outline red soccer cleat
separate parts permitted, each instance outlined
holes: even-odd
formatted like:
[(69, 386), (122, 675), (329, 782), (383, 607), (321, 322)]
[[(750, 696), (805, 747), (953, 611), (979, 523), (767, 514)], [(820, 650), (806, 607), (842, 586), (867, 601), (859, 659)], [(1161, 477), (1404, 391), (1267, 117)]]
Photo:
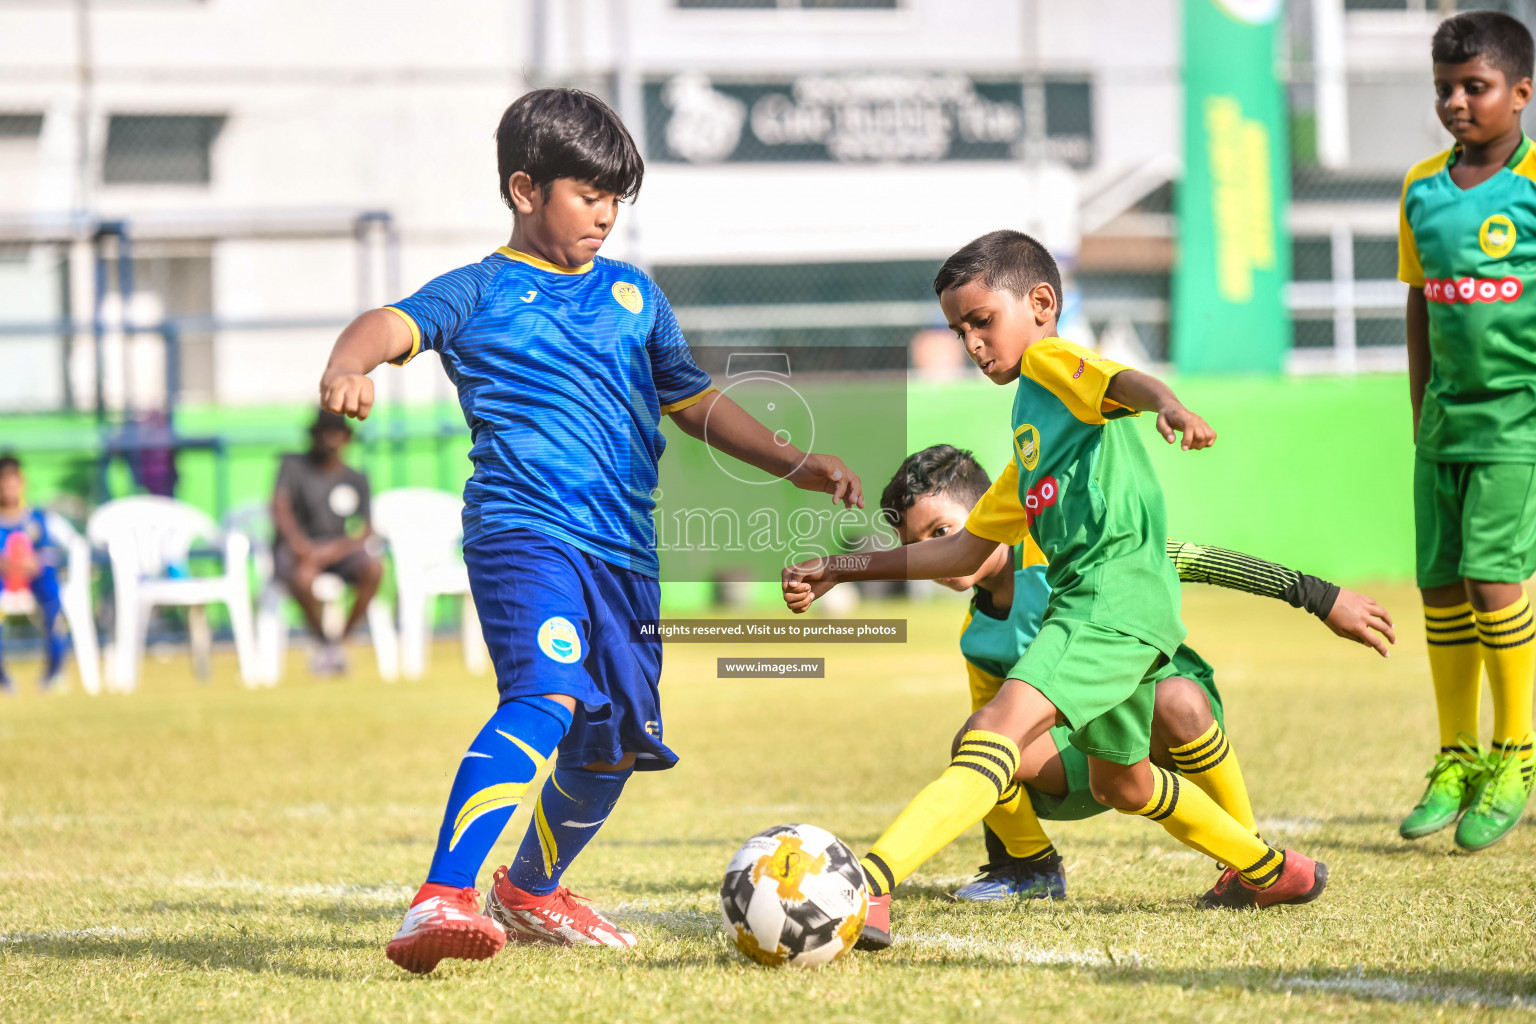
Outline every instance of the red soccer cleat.
[(869, 896), (868, 909), (861, 935), (855, 944), (856, 949), (870, 951), (879, 951), (889, 948), (893, 943), (890, 921), (891, 894), (876, 896)]
[(1283, 852), (1283, 861), (1279, 878), (1268, 888), (1257, 888), (1246, 882), (1235, 868), (1227, 867), (1214, 887), (1201, 897), (1202, 905), (1209, 908), (1262, 908), (1282, 904), (1306, 904), (1318, 898), (1326, 887), (1328, 876), (1327, 865), (1288, 849)]
[(541, 942), (563, 946), (594, 945), (628, 949), (638, 945), (637, 937), (609, 920), (586, 904), (586, 898), (574, 894), (562, 885), (547, 895), (532, 894), (512, 884), (507, 875), (507, 869), (504, 865), (495, 871), (491, 890), (487, 898), (487, 912), (506, 929), (509, 937), (517, 941)]
[(386, 956), (403, 969), (420, 974), (430, 973), (444, 958), (482, 960), (494, 956), (505, 944), (507, 936), (501, 925), (479, 911), (479, 892), (474, 888), (458, 888), (428, 883), (419, 890), (399, 930), (386, 947)]

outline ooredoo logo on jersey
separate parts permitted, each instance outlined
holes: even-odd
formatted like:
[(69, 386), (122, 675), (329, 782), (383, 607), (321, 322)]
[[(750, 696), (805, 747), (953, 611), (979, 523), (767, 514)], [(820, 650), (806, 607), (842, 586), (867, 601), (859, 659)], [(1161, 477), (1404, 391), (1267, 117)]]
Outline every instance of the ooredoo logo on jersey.
[(1513, 302), (1519, 299), (1523, 293), (1523, 284), (1518, 277), (1508, 276), (1501, 278), (1491, 278), (1427, 279), (1424, 288), (1426, 301), (1439, 304), (1459, 304), (1505, 302)]

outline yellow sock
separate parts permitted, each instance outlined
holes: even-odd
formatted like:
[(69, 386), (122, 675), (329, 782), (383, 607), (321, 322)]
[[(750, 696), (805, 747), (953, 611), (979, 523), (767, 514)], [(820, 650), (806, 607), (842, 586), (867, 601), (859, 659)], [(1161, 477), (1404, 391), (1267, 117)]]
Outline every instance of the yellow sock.
[(1479, 730), (1479, 703), (1484, 652), (1478, 638), (1473, 609), (1469, 602), (1443, 608), (1424, 607), (1426, 634), (1432, 680), (1435, 693), (1442, 753), (1462, 749), (1461, 734), (1476, 738)]
[(1016, 745), (1005, 736), (981, 730), (969, 730), (962, 738), (958, 751), (944, 774), (917, 794), (861, 861), (873, 896), (889, 894), (897, 884), (967, 829), (979, 822), (998, 802), (1017, 770), (1019, 754)]
[(1518, 601), (1498, 611), (1475, 613), (1483, 659), (1489, 678), (1494, 716), (1493, 743), (1501, 748), (1523, 745), (1532, 731), (1533, 678), (1536, 673), (1536, 626), (1528, 597), (1523, 591)]
[(1021, 783), (1013, 782), (1003, 793), (994, 809), (987, 814), (984, 821), (1002, 842), (1009, 855), (1016, 858), (1029, 858), (1053, 852), (1053, 844), (1042, 828), (1025, 788)]
[(1283, 861), (1280, 853), (1272, 849), (1223, 810), (1199, 788), (1182, 785), (1179, 777), (1151, 764), (1154, 781), (1152, 800), (1137, 811), (1123, 813), (1139, 814), (1159, 823), (1176, 839), (1218, 861), (1239, 867), (1243, 878), (1251, 884), (1261, 888), (1267, 887), (1278, 878)]
[(1182, 775), (1197, 786), (1221, 808), (1251, 832), (1256, 830), (1256, 823), (1242, 773), (1235, 754), (1219, 724), (1213, 721), (1209, 729), (1193, 742), (1168, 749), (1172, 759)]

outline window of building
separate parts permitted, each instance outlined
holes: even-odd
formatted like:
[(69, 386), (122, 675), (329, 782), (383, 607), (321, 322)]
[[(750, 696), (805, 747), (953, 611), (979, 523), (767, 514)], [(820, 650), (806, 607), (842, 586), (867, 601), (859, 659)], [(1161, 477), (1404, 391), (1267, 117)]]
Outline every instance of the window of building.
[(226, 119), (222, 116), (195, 115), (112, 115), (109, 121), (102, 179), (107, 184), (208, 184), (211, 180), (211, 148)]
[(681, 9), (744, 10), (775, 9), (880, 9), (892, 10), (898, 7), (898, 0), (676, 0), (676, 6)]
[(32, 139), (40, 135), (43, 121), (42, 114), (18, 113), (0, 113), (0, 139)]
[[(1401, 11), (1439, 13), (1442, 9), (1439, 0), (1344, 0), (1345, 11)], [(1523, 8), (1529, 6), (1529, 0), (1457, 0), (1455, 7), (1457, 11), (1482, 10), (1499, 10), (1517, 16), (1524, 14)]]

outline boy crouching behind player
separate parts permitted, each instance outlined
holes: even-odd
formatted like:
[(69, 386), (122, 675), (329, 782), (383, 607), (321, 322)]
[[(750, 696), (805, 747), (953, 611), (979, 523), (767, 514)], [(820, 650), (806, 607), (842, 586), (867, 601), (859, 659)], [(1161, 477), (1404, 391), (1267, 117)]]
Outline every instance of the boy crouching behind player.
[[(1057, 725), (1021, 752), (1015, 788), (983, 820), (988, 860), (976, 878), (953, 893), (959, 901), (993, 901), (1014, 898), (1064, 898), (1066, 891), (1065, 865), (1039, 821), (1079, 820), (1108, 810), (1091, 796), (1086, 756), (1070, 744), (1070, 728)], [(966, 663), (973, 713), (988, 705), (1038, 632), (1049, 602), (1045, 557), (1028, 537), (1016, 546), (1000, 544), (973, 575), (937, 580), (949, 589), (973, 594), (958, 643)], [(1224, 705), (1210, 665), (1185, 643), (1156, 674), (1151, 760), (1198, 786), (1245, 828), (1257, 828), (1237, 755), (1225, 735)], [(1373, 599), (1297, 571), (1238, 552), (1169, 540), (1166, 547), (1182, 582), (1206, 583), (1281, 600), (1317, 615), (1334, 633), (1375, 649), (1384, 657), (1395, 638), (1390, 617)], [(905, 546), (958, 532), (992, 481), (970, 452), (942, 443), (910, 455), (881, 493), (881, 510)], [(1208, 898), (1219, 905), (1226, 896), (1242, 894), (1229, 867)]]

